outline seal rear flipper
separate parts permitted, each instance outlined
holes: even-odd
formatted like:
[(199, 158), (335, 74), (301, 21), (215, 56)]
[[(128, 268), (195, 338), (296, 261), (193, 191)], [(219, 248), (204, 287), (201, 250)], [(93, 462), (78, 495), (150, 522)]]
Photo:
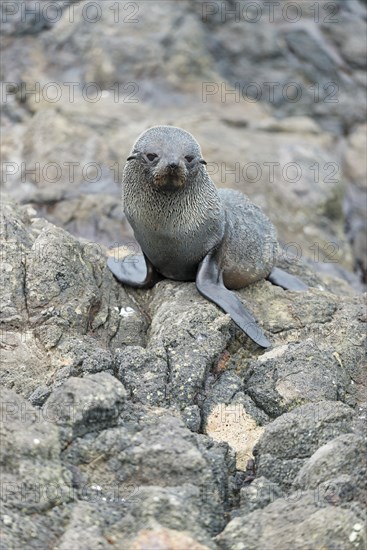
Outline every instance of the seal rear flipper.
[(199, 265), (196, 278), (196, 285), (199, 292), (205, 297), (216, 304), (227, 313), (231, 316), (232, 319), (239, 327), (246, 334), (256, 343), (263, 348), (267, 348), (272, 345), (267, 339), (253, 317), (236, 296), (224, 286), (222, 274), (215, 259), (209, 253)]
[(267, 278), (270, 282), (287, 290), (291, 290), (298, 291), (307, 290), (308, 286), (302, 281), (296, 277), (279, 268), (276, 267), (272, 269), (270, 274)]
[(121, 283), (126, 284), (132, 287), (141, 288), (151, 288), (154, 284), (163, 278), (155, 269), (145, 255), (128, 256), (123, 260), (117, 260), (110, 256), (107, 261), (107, 266), (113, 274)]

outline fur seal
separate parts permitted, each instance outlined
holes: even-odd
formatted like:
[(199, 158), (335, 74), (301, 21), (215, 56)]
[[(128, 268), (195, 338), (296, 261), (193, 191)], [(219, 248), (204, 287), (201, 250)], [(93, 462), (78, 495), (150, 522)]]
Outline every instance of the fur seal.
[(260, 346), (265, 348), (271, 345), (251, 314), (231, 290), (238, 289), (265, 278), (286, 289), (297, 290), (307, 289), (306, 285), (295, 277), (275, 267), (278, 246), (275, 228), (262, 211), (240, 192), (228, 189), (217, 189), (206, 171), (199, 144), (190, 133), (174, 126), (154, 126), (140, 135), (133, 146), (123, 172), (123, 201), (124, 211), (144, 254), (126, 262), (108, 258), (108, 266), (119, 281), (133, 287), (149, 288), (163, 277), (183, 281), (195, 281), (199, 292), (222, 308), (245, 333)]

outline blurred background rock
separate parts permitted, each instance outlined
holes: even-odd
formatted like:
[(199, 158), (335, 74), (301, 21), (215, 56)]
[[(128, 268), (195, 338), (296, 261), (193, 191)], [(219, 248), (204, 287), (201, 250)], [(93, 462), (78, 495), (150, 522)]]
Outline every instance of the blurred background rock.
[(342, 277), (359, 290), (367, 280), (366, 209), (366, 2), (361, 0), (252, 2), (150, 1), (127, 2), (107, 0), (53, 1), (16, 0), (1, 3), (3, 60), (1, 72), (2, 88), (2, 140), (3, 188), (21, 203), (31, 203), (40, 215), (80, 237), (109, 246), (131, 238), (120, 204), (120, 179), (126, 156), (138, 134), (153, 124), (174, 124), (192, 132), (200, 143), (212, 177), (218, 187), (229, 186), (245, 192), (266, 211), (275, 224), (285, 251), (301, 256), (324, 274)]

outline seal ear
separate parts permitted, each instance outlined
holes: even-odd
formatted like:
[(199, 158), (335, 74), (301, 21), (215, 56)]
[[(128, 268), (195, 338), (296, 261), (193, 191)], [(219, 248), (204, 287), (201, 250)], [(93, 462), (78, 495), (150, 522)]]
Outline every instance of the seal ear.
[(200, 159), (199, 162), (204, 165), (207, 165), (207, 163), (204, 159)]
[(137, 158), (137, 156), (135, 155), (131, 155), (125, 160), (129, 161)]

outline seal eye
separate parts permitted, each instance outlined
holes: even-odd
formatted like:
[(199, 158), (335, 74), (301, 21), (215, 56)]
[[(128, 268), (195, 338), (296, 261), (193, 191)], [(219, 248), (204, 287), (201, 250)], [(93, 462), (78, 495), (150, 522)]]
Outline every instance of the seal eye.
[(189, 163), (191, 163), (194, 157), (192, 156), (185, 156), (186, 161)]
[(153, 153), (149, 153), (146, 155), (149, 161), (153, 161), (156, 157), (157, 158), (158, 155)]

